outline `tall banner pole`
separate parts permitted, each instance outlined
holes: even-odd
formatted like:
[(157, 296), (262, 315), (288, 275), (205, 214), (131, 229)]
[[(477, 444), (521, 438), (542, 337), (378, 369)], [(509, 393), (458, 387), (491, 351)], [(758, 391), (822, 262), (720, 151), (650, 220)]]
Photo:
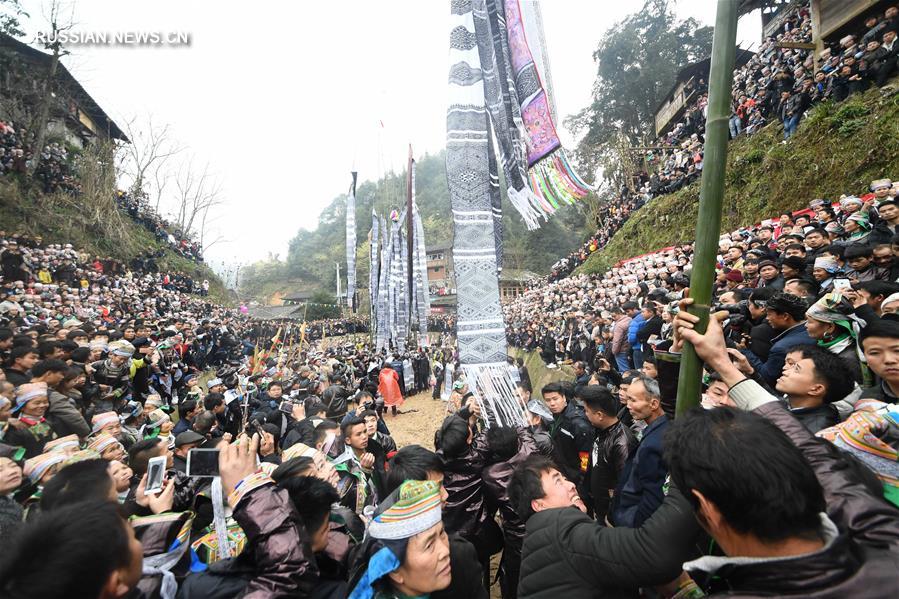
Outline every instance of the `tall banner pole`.
[(410, 325), (407, 330), (407, 334), (411, 340), (412, 335), (411, 316), (414, 305), (414, 288), (413, 284), (414, 280), (413, 268), (414, 250), (414, 229), (412, 205), (413, 205), (413, 185), (414, 181), (413, 174), (413, 153), (411, 143), (409, 147), (407, 169), (406, 219), (407, 231), (406, 241), (407, 245), (407, 299), (409, 307), (409, 315)]
[[(690, 295), (694, 300), (688, 311), (700, 318), (696, 331), (704, 332), (708, 322), (722, 214), (728, 141), (728, 122), (731, 110), (732, 88), (738, 14), (738, 3), (733, 0), (718, 0), (710, 69), (708, 107), (697, 229), (690, 285)], [(691, 344), (685, 342), (680, 367), (677, 394), (676, 415), (680, 416), (700, 402), (702, 364)]]

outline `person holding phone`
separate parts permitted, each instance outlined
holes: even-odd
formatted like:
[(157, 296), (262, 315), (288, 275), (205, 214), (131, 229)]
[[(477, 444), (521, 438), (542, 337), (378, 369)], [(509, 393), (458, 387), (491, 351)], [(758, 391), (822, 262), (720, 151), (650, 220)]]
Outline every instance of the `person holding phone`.
[(318, 574), (312, 552), (311, 537), (292, 505), (287, 491), (278, 489), (271, 478), (258, 469), (257, 456), (260, 444), (260, 435), (254, 434), (252, 438), (242, 435), (232, 444), (222, 444), (219, 453), (219, 468), (223, 491), (232, 510), (234, 518), (247, 536), (246, 546), (240, 558), (251, 572), (249, 581), (241, 596), (310, 596), (318, 583)]

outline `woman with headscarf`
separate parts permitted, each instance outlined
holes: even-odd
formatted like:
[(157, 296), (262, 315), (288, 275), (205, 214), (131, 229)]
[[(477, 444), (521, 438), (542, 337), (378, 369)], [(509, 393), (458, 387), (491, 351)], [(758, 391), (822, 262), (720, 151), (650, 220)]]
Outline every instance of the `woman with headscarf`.
[(834, 279), (841, 269), (839, 264), (832, 256), (817, 256), (813, 262), (812, 276), (819, 285), (822, 293), (826, 293), (831, 291), (834, 284)]
[[(403, 597), (427, 598), (433, 593), (449, 587), (452, 578), (449, 540), (441, 519), (440, 482), (407, 480), (384, 503), (379, 513), (374, 516), (368, 531), (368, 538), (361, 549), (355, 571), (352, 577), (350, 599), (397, 599)], [(473, 576), (468, 572), (457, 572), (461, 576)]]
[(881, 314), (885, 316), (888, 315), (893, 315), (889, 318), (894, 318), (899, 321), (899, 293), (893, 293), (885, 298), (881, 303)]
[(868, 216), (859, 212), (855, 212), (848, 216), (843, 226), (844, 230), (845, 240), (849, 243), (865, 243), (871, 231), (871, 225)]
[(854, 307), (850, 301), (838, 292), (833, 292), (825, 295), (808, 309), (806, 313), (806, 326), (808, 334), (817, 341), (817, 345), (825, 349), (843, 359), (852, 372), (856, 382), (862, 384), (866, 378), (867, 369), (862, 363), (856, 340), (858, 335), (859, 324), (853, 315)]
[(26, 458), (35, 457), (43, 452), (45, 444), (57, 437), (51, 422), (46, 418), (49, 406), (47, 383), (42, 382), (21, 384), (16, 390), (15, 404), (12, 409), (12, 414), (17, 416), (22, 427), (10, 430), (6, 433), (4, 441), (9, 444), (24, 447)]
[(848, 196), (840, 199), (839, 203), (841, 212), (840, 216), (840, 220), (844, 221), (852, 214), (861, 212), (862, 214), (866, 214), (867, 210), (862, 210), (864, 203), (860, 198), (853, 196)]

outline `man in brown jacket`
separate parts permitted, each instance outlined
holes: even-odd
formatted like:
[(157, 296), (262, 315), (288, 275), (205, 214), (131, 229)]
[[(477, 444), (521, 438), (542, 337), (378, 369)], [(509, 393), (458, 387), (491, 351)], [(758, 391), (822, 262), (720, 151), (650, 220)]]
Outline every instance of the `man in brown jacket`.
[(630, 368), (630, 361), (631, 347), (628, 341), (628, 330), (632, 319), (623, 312), (622, 308), (616, 306), (612, 309), (613, 327), (612, 349), (619, 372), (623, 373)]

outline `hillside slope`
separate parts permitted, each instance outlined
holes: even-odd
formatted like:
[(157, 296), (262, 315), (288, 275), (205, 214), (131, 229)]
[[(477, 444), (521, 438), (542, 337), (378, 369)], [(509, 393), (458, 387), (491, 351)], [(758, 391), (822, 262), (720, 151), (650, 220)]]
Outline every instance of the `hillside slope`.
[[(814, 198), (838, 199), (841, 194), (862, 194), (872, 179), (899, 176), (899, 93), (884, 98), (878, 90), (872, 90), (837, 104), (826, 102), (813, 109), (787, 144), (781, 144), (782, 126), (774, 123), (753, 136), (734, 141), (729, 148), (722, 230), (728, 231), (778, 215), (781, 211), (802, 209)], [(593, 254), (577, 272), (595, 273), (604, 271), (621, 260), (694, 239), (695, 235), (700, 186), (698, 182), (675, 193), (654, 199), (633, 215), (607, 246)]]
[(19, 233), (43, 237), (45, 243), (72, 243), (75, 248), (83, 248), (90, 254), (113, 258), (126, 263), (136, 256), (160, 249), (164, 249), (164, 256), (158, 260), (160, 268), (187, 273), (196, 279), (208, 279), (210, 283), (210, 299), (225, 304), (230, 303), (222, 282), (207, 266), (198, 264), (179, 255), (157, 240), (148, 230), (134, 222), (123, 212), (119, 212), (111, 198), (105, 216), (114, 226), (99, 225), (91, 219), (77, 198), (62, 194), (43, 195), (35, 186), (12, 177), (0, 177), (0, 229), (8, 234)]

